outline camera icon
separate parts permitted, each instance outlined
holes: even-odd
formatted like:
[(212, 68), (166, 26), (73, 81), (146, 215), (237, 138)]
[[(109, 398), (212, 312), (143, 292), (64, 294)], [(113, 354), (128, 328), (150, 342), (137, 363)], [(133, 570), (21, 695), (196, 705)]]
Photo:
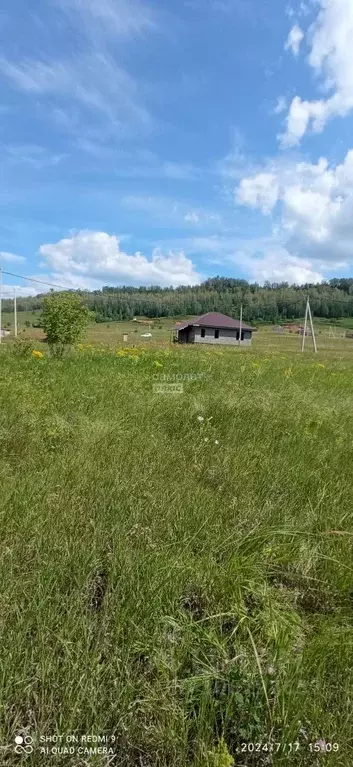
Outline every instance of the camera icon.
[(15, 753), (19, 755), (24, 754), (30, 755), (33, 751), (33, 738), (28, 735), (16, 735), (15, 739)]

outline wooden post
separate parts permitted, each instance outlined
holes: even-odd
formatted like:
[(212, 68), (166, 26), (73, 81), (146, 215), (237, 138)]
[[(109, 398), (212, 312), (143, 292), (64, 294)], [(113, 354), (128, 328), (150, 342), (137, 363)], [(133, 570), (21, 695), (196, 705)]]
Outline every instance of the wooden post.
[(307, 299), (306, 308), (304, 325), (304, 329), (302, 343), (302, 352), (304, 352), (305, 342), (306, 333), (307, 329), (308, 309), (309, 309), (309, 296)]
[(17, 301), (16, 288), (14, 288), (14, 333), (16, 338), (18, 333), (17, 324)]
[(308, 308), (312, 337), (314, 352), (317, 353), (317, 349), (315, 335), (312, 318), (311, 310), (310, 306), (309, 297), (308, 300)]
[(241, 303), (240, 312), (240, 317), (239, 334), (239, 347), (241, 344), (241, 340), (242, 326), (242, 322), (243, 308)]

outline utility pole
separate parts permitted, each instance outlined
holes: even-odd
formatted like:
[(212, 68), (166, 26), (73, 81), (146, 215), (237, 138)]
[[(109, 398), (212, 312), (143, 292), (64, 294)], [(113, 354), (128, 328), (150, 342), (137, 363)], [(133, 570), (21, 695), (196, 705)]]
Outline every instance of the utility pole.
[(14, 287), (14, 332), (16, 338), (17, 336), (17, 302), (16, 287)]
[(308, 316), (309, 318), (314, 352), (317, 353), (317, 349), (315, 335), (312, 318), (309, 296), (308, 295), (307, 300), (304, 325), (302, 345), (302, 352), (304, 352), (305, 344), (306, 332), (307, 334)]
[(309, 299), (308, 297), (308, 307), (310, 323), (314, 352), (317, 353), (317, 349), (315, 335), (312, 318), (312, 316)]
[(239, 347), (241, 344), (241, 340), (242, 328), (242, 324), (243, 308), (241, 303), (240, 312), (240, 316), (239, 333)]

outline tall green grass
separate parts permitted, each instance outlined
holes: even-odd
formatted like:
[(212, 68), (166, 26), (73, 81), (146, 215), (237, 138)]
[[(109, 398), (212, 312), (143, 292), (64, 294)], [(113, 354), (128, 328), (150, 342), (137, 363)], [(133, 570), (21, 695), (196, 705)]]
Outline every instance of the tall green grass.
[[(347, 767), (353, 760), (352, 736), (353, 569), (352, 558), (353, 361), (347, 354), (307, 355), (203, 347), (128, 352), (124, 355), (87, 348), (60, 360), (15, 357), (8, 348), (0, 356), (1, 594), (1, 740), (3, 765), (64, 766), (222, 767), (232, 757), (237, 765), (301, 765), (332, 764)], [(56, 734), (82, 736), (86, 734), (110, 736), (114, 757), (41, 754), (39, 737)], [(183, 380), (184, 394), (156, 394), (152, 384), (183, 374), (195, 374), (196, 380)], [(14, 754), (14, 735), (29, 733), (34, 739), (34, 753), (26, 757)], [(278, 753), (242, 751), (242, 743), (281, 743)], [(309, 748), (319, 740), (339, 744), (338, 753), (318, 754)], [(300, 743), (294, 755), (285, 744)]]

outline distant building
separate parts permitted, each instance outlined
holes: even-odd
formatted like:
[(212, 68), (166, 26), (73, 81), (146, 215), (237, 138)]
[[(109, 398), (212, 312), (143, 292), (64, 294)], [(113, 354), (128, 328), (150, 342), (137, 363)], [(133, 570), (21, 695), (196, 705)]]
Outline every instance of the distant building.
[(241, 324), (241, 339), (240, 336), (240, 321), (223, 314), (214, 312), (210, 312), (193, 319), (177, 324), (174, 329), (175, 333), (175, 339), (180, 343), (199, 343), (210, 344), (231, 345), (239, 344), (245, 346), (250, 346), (252, 342), (252, 334), (255, 329), (244, 323)]

